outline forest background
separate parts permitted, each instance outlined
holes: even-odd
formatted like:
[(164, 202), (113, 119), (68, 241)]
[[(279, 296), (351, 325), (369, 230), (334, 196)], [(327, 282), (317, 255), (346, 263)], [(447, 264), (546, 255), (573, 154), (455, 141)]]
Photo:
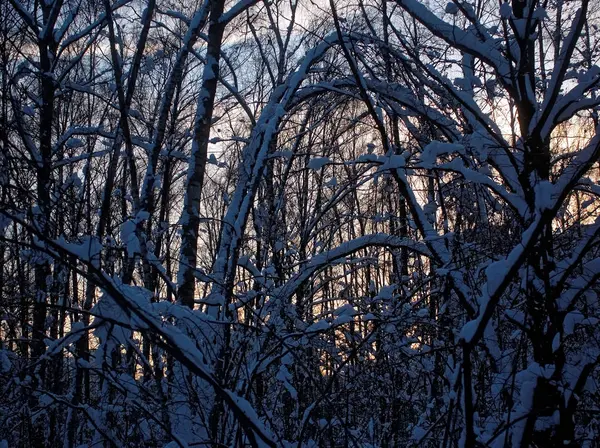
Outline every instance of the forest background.
[(600, 332), (599, 104), (600, 5), (591, 0), (393, 0), (317, 1), (303, 0), (0, 0), (0, 446), (58, 447), (333, 446), (598, 447)]

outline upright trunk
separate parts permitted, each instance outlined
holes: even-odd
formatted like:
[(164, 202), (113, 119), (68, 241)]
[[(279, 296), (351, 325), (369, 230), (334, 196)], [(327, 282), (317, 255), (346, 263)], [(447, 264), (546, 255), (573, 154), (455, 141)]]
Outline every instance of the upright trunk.
[[(42, 7), (44, 27), (51, 31), (41, 32), (38, 42), (40, 73), (41, 100), (39, 126), (39, 158), (36, 162), (36, 187), (37, 201), (33, 224), (40, 235), (49, 235), (53, 232), (50, 226), (51, 206), (50, 190), (51, 186), (52, 128), (54, 120), (54, 110), (55, 86), (53, 76), (53, 59), (56, 49), (52, 31), (54, 19), (51, 6), (46, 4)], [(32, 358), (39, 359), (45, 351), (46, 323), (48, 287), (47, 283), (51, 273), (51, 263), (40, 253), (34, 268), (34, 295), (32, 337)], [(44, 439), (44, 431), (41, 425), (32, 424), (31, 442), (32, 446), (42, 446)], [(44, 387), (46, 380), (46, 370), (45, 361), (39, 365), (39, 373), (33, 377), (38, 378), (41, 384), (34, 384), (34, 387)]]
[[(54, 84), (51, 73), (51, 63), (49, 54), (49, 48), (46, 42), (40, 42), (39, 47), (41, 71), (42, 102), (39, 127), (40, 137), (40, 159), (37, 164), (36, 175), (37, 210), (34, 224), (39, 234), (46, 235), (50, 229), (49, 224), (51, 205), (50, 196), (51, 162), (52, 148), (51, 144), (54, 100)], [(35, 359), (45, 352), (43, 339), (46, 315), (47, 278), (50, 273), (50, 263), (46, 260), (40, 260), (35, 266), (34, 270), (35, 282), (35, 291), (33, 323), (33, 337), (32, 352)]]
[[(555, 372), (552, 378), (538, 378), (532, 397), (532, 409), (527, 419), (521, 446), (525, 447), (534, 444), (538, 446), (571, 446), (574, 438), (573, 418), (565, 404), (564, 394), (558, 388), (565, 361), (562, 349), (554, 350), (552, 345), (556, 335), (561, 332), (560, 316), (552, 289), (550, 277), (554, 269), (553, 240), (552, 222), (549, 222), (543, 230), (536, 245), (527, 258), (530, 273), (527, 286), (527, 313), (529, 317), (529, 328), (528, 335), (532, 344), (533, 360), (542, 367), (551, 366)], [(519, 125), (524, 148), (524, 167), (522, 179), (526, 200), (531, 210), (535, 210), (541, 199), (537, 196), (545, 193), (544, 189), (535, 189), (539, 185), (550, 181), (551, 167), (550, 140), (542, 138), (537, 130), (531, 131), (531, 124), (536, 112), (535, 98), (530, 98), (527, 94), (518, 100)], [(517, 39), (522, 56), (517, 75), (518, 87), (521, 92), (535, 91), (535, 41), (528, 38), (535, 30), (528, 28), (532, 20), (527, 20), (527, 27), (523, 36)], [(551, 418), (557, 411), (560, 416), (560, 426), (547, 428), (541, 430), (536, 428), (536, 423), (545, 418)], [(525, 2), (513, 1), (513, 10), (516, 19), (525, 20)], [(555, 51), (559, 54), (559, 39), (555, 39)], [(561, 8), (559, 4), (558, 14), (560, 18)], [(558, 72), (552, 77), (561, 76)]]
[(219, 21), (223, 13), (224, 0), (213, 0), (210, 5), (210, 20), (206, 58), (200, 94), (197, 107), (194, 129), (194, 135), (186, 188), (182, 218), (182, 238), (178, 278), (179, 288), (178, 292), (180, 303), (193, 309), (195, 292), (195, 278), (194, 271), (196, 266), (198, 233), (200, 221), (200, 202), (204, 178), (213, 112), (219, 74), (219, 64), (225, 23)]

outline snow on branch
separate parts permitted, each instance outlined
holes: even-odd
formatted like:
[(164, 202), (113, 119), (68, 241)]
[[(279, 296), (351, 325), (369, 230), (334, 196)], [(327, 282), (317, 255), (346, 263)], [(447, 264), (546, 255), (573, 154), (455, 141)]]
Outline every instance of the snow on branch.
[(331, 263), (355, 252), (368, 247), (386, 247), (392, 249), (406, 248), (421, 255), (427, 256), (431, 256), (426, 244), (409, 239), (398, 237), (383, 233), (377, 234), (366, 235), (344, 243), (335, 248), (319, 254), (311, 258), (306, 265), (287, 282), (280, 290), (277, 295), (278, 299), (284, 300), (294, 294), (300, 285), (313, 275), (317, 271), (322, 269)]

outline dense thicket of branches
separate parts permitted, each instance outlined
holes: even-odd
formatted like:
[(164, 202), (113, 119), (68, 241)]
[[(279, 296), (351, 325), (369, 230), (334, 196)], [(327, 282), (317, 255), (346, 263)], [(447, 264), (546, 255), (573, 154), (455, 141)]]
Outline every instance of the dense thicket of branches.
[(536, 447), (594, 446), (600, 435), (600, 369), (600, 212), (598, 108), (600, 104), (600, 10), (593, 0), (426, 0), (305, 1), (301, 0), (0, 0), (0, 446), (47, 447), (335, 446)]

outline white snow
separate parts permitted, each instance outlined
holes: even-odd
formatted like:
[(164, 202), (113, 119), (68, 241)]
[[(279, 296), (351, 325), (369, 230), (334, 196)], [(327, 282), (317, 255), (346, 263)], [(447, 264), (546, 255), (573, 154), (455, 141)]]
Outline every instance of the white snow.
[(453, 2), (449, 2), (446, 4), (445, 11), (445, 12), (452, 15), (456, 15), (457, 14), (459, 10), (457, 5)]
[(308, 164), (308, 168), (317, 171), (321, 169), (326, 165), (332, 162), (331, 161), (328, 157), (315, 157), (310, 160)]
[(512, 15), (512, 8), (509, 2), (509, 1), (506, 0), (501, 4), (500, 9), (500, 15), (502, 19), (509, 19)]

